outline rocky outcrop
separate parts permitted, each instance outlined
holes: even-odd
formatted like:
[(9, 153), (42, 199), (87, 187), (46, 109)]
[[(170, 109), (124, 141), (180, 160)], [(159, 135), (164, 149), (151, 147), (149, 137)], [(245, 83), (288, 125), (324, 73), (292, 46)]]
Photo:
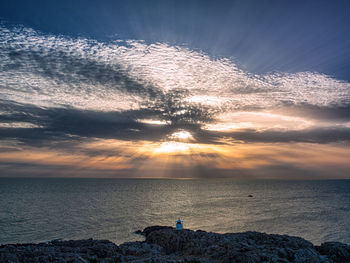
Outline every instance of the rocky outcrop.
[(20, 244), (4, 245), (0, 246), (0, 262), (66, 262), (99, 262), (99, 259), (104, 259), (119, 260), (120, 248), (112, 242), (105, 240), (97, 240), (90, 239), (86, 240), (55, 241), (36, 244)]
[(350, 262), (350, 246), (339, 242), (327, 242), (320, 245), (322, 246), (317, 246), (316, 249), (320, 254), (325, 255), (331, 260), (334, 262), (340, 263), (345, 262)]
[(286, 263), (290, 262), (301, 263), (315, 263), (350, 262), (350, 246), (337, 242), (328, 242), (316, 247), (310, 242), (298, 237), (253, 232), (218, 234), (202, 231), (182, 230), (178, 231), (171, 227), (157, 226), (152, 226), (136, 232), (145, 236), (145, 242), (128, 242), (118, 246), (108, 240), (96, 240), (54, 241), (36, 244), (16, 244), (0, 246), (0, 262), (129, 262), (189, 262), (196, 263), (203, 262), (237, 262), (241, 263), (272, 262)]
[(156, 244), (163, 248), (166, 254), (178, 253), (182, 255), (200, 256), (204, 256), (214, 262), (299, 262), (329, 262), (329, 260), (316, 251), (312, 243), (301, 238), (282, 235), (272, 235), (256, 232), (234, 233), (225, 234), (209, 233), (202, 231), (195, 231), (187, 230), (175, 231), (172, 229), (160, 229), (146, 234), (146, 242), (150, 244)]

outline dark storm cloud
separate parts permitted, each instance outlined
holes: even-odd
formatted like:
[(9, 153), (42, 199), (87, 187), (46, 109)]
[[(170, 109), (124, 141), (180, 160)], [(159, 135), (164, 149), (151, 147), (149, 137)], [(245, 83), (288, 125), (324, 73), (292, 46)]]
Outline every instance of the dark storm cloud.
[(226, 133), (221, 133), (221, 136), (226, 136), (235, 140), (247, 142), (279, 143), (301, 142), (314, 143), (328, 143), (342, 141), (350, 141), (350, 128), (346, 127), (333, 128), (319, 128), (299, 130), (282, 131), (276, 130), (268, 130), (264, 131), (248, 130)]
[(157, 115), (164, 117), (164, 107), (156, 109), (143, 109), (131, 111), (117, 112), (106, 112), (61, 108), (42, 108), (31, 105), (23, 105), (16, 103), (2, 102), (0, 109), (5, 109), (12, 113), (0, 115), (1, 122), (21, 122), (34, 124), (39, 127), (27, 128), (0, 128), (0, 134), (1, 138), (13, 138), (31, 145), (47, 144), (49, 141), (84, 140), (91, 138), (116, 139), (123, 140), (141, 140), (158, 141), (166, 139), (168, 135), (180, 129), (185, 129), (191, 132), (197, 143), (219, 143), (220, 139), (225, 138), (230, 138), (247, 142), (302, 142), (325, 143), (350, 140), (350, 128), (344, 127), (322, 128), (298, 130), (289, 130), (285, 131), (275, 130), (268, 130), (260, 132), (253, 129), (233, 132), (217, 132), (204, 130), (201, 125), (189, 122), (185, 122), (187, 118), (182, 118), (183, 122), (177, 122), (179, 117), (175, 119), (167, 118), (174, 123), (166, 125), (153, 125), (139, 122), (138, 119), (154, 117)]
[[(188, 120), (189, 116), (195, 116), (197, 113), (197, 118), (201, 118), (200, 114), (201, 110), (191, 109), (182, 117), (177, 115), (173, 118), (172, 114), (178, 106), (172, 106), (171, 102), (167, 101), (165, 106), (160, 105), (156, 102), (154, 108), (148, 108), (119, 112), (106, 112), (86, 110), (82, 110), (70, 108), (46, 108), (6, 101), (0, 101), (0, 111), (6, 112), (0, 115), (0, 121), (3, 123), (26, 123), (33, 124), (37, 126), (28, 128), (24, 127), (14, 128), (10, 127), (0, 128), (0, 137), (4, 139), (7, 138), (13, 138), (31, 144), (38, 145), (53, 140), (83, 140), (89, 138), (118, 139), (123, 140), (142, 140), (159, 141), (178, 129), (185, 128), (195, 132), (202, 133), (198, 124), (193, 123), (193, 119)], [(163, 118), (174, 122), (168, 125), (155, 125), (144, 123), (137, 121), (139, 119), (154, 117)]]

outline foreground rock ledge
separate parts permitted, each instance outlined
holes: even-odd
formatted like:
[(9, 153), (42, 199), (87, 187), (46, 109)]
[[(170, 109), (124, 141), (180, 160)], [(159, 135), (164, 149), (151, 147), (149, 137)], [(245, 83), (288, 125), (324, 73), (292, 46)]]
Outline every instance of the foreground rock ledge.
[(145, 236), (146, 240), (142, 242), (128, 242), (118, 246), (107, 240), (95, 240), (91, 239), (85, 240), (54, 241), (36, 244), (13, 244), (0, 246), (0, 262), (194, 262), (235, 262), (239, 263), (270, 262), (282, 263), (293, 262), (299, 263), (328, 262), (350, 262), (350, 246), (337, 242), (328, 242), (316, 247), (310, 242), (298, 237), (253, 232), (218, 234), (201, 231), (184, 230), (178, 231), (171, 227), (152, 226), (136, 232)]

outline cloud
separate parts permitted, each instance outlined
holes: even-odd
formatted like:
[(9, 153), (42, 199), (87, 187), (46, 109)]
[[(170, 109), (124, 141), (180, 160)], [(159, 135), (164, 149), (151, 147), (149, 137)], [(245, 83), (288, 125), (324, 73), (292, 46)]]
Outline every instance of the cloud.
[[(343, 121), (348, 119), (350, 100), (350, 84), (318, 73), (306, 72), (292, 74), (278, 73), (260, 76), (247, 73), (237, 67), (235, 63), (227, 59), (214, 59), (201, 52), (195, 52), (183, 47), (172, 46), (162, 43), (146, 44), (141, 41), (134, 41), (103, 43), (88, 39), (71, 39), (60, 36), (44, 35), (31, 29), (21, 27), (9, 29), (2, 27), (0, 31), (0, 85), (1, 105), (0, 120), (7, 124), (2, 126), (2, 136), (7, 137), (4, 127), (9, 127), (8, 132), (19, 136), (26, 131), (22, 128), (15, 132), (15, 124), (20, 122), (38, 126), (27, 130), (28, 134), (54, 134), (58, 136), (72, 134), (87, 137), (96, 137), (158, 140), (174, 130), (184, 128), (192, 130), (202, 143), (206, 141), (213, 142), (214, 135), (200, 128), (208, 123), (235, 122), (232, 118), (220, 119), (222, 115), (243, 111), (275, 111), (285, 115), (293, 114), (305, 118)], [(167, 127), (145, 125), (136, 120), (146, 118), (167, 123)], [(252, 134), (248, 132), (246, 137), (251, 138)], [(256, 140), (264, 136), (255, 136)]]
[[(304, 72), (292, 74), (278, 73), (267, 75), (253, 75), (239, 69), (235, 63), (227, 59), (213, 59), (204, 53), (192, 51), (186, 48), (168, 45), (163, 43), (147, 44), (135, 41), (103, 43), (87, 39), (72, 39), (49, 35), (43, 35), (31, 29), (24, 28), (0, 29), (1, 93), (3, 98), (20, 102), (46, 106), (56, 105), (108, 111), (113, 110), (136, 109), (152, 100), (172, 96), (171, 92), (181, 94), (181, 99), (192, 102), (202, 95), (215, 100), (209, 106), (222, 110), (230, 110), (250, 107), (263, 108), (284, 104), (305, 104), (323, 107), (348, 105), (350, 101), (349, 83), (343, 82), (322, 74), (310, 72)], [(204, 106), (209, 100), (202, 99), (198, 102)]]
[[(262, 75), (252, 74), (241, 69), (232, 60), (213, 58), (204, 53), (162, 43), (148, 44), (142, 41), (118, 41), (106, 43), (80, 38), (74, 39), (62, 36), (46, 35), (24, 27), (8, 28), (1, 26), (0, 31), (0, 133), (1, 151), (18, 151), (28, 147), (38, 147), (66, 152), (77, 152), (92, 158), (96, 156), (120, 156), (140, 165), (147, 157), (141, 154), (133, 155), (132, 150), (124, 151), (119, 147), (115, 149), (85, 148), (81, 145), (102, 140), (160, 143), (175, 139), (171, 135), (179, 131), (188, 132), (192, 144), (229, 145), (233, 143), (302, 143), (325, 144), (350, 140), (350, 84), (317, 72), (277, 73)], [(207, 175), (218, 169), (193, 162), (193, 173)], [(212, 157), (210, 163), (222, 156), (214, 151), (204, 153)], [(221, 174), (229, 176), (232, 172), (223, 169)], [(285, 166), (276, 164), (273, 169), (277, 170)], [(193, 158), (199, 154), (193, 151)], [(237, 173), (244, 171), (237, 169)]]
[(321, 106), (312, 105), (308, 104), (292, 105), (285, 104), (275, 108), (274, 112), (282, 114), (288, 116), (302, 116), (305, 118), (320, 120), (333, 121), (348, 122), (350, 119), (350, 104), (339, 105)]
[(340, 128), (320, 128), (314, 129), (296, 130), (288, 131), (268, 130), (260, 132), (253, 130), (244, 130), (235, 132), (227, 133), (221, 133), (221, 136), (231, 138), (235, 140), (246, 142), (260, 142), (269, 143), (292, 142), (297, 142), (320, 143), (327, 143), (343, 141), (350, 141), (350, 127), (342, 127)]
[[(0, 116), (0, 120), (3, 124), (8, 123), (6, 127), (0, 127), (0, 135), (2, 139), (11, 138), (27, 142), (25, 143), (39, 145), (43, 143), (47, 143), (52, 140), (69, 140), (89, 138), (109, 138), (125, 140), (140, 140), (159, 141), (163, 139), (168, 135), (183, 127), (192, 131), (200, 130), (198, 125), (193, 122), (196, 111), (194, 110), (184, 115), (181, 119), (192, 117), (188, 122), (181, 122), (177, 116), (171, 116), (172, 112), (166, 107), (162, 110), (155, 108), (140, 108), (139, 110), (121, 111), (101, 111), (85, 110), (73, 108), (40, 107), (30, 104), (25, 104), (2, 100), (0, 104), (0, 110), (4, 113)], [(149, 124), (138, 121), (140, 119), (158, 118), (159, 119), (164, 118), (164, 115), (175, 123), (168, 125), (157, 125)], [(31, 127), (25, 126), (19, 128), (13, 123), (28, 123), (35, 126)]]

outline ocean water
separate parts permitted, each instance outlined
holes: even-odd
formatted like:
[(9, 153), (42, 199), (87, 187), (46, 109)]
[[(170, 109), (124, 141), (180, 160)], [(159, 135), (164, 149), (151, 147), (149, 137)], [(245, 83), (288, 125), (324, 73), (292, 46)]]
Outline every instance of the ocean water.
[(286, 234), (300, 236), (317, 244), (326, 241), (337, 241), (350, 243), (350, 180), (310, 181), (291, 181), (257, 180), (243, 181), (223, 179), (211, 180), (114, 179), (9, 179), (1, 178), (0, 183), (0, 243), (31, 242), (48, 241), (56, 238), (73, 239), (93, 238), (98, 239), (108, 239), (118, 244), (128, 241), (143, 240), (134, 231), (152, 225), (175, 225), (175, 221), (179, 218), (183, 219), (185, 228), (219, 232), (261, 231), (268, 233)]

